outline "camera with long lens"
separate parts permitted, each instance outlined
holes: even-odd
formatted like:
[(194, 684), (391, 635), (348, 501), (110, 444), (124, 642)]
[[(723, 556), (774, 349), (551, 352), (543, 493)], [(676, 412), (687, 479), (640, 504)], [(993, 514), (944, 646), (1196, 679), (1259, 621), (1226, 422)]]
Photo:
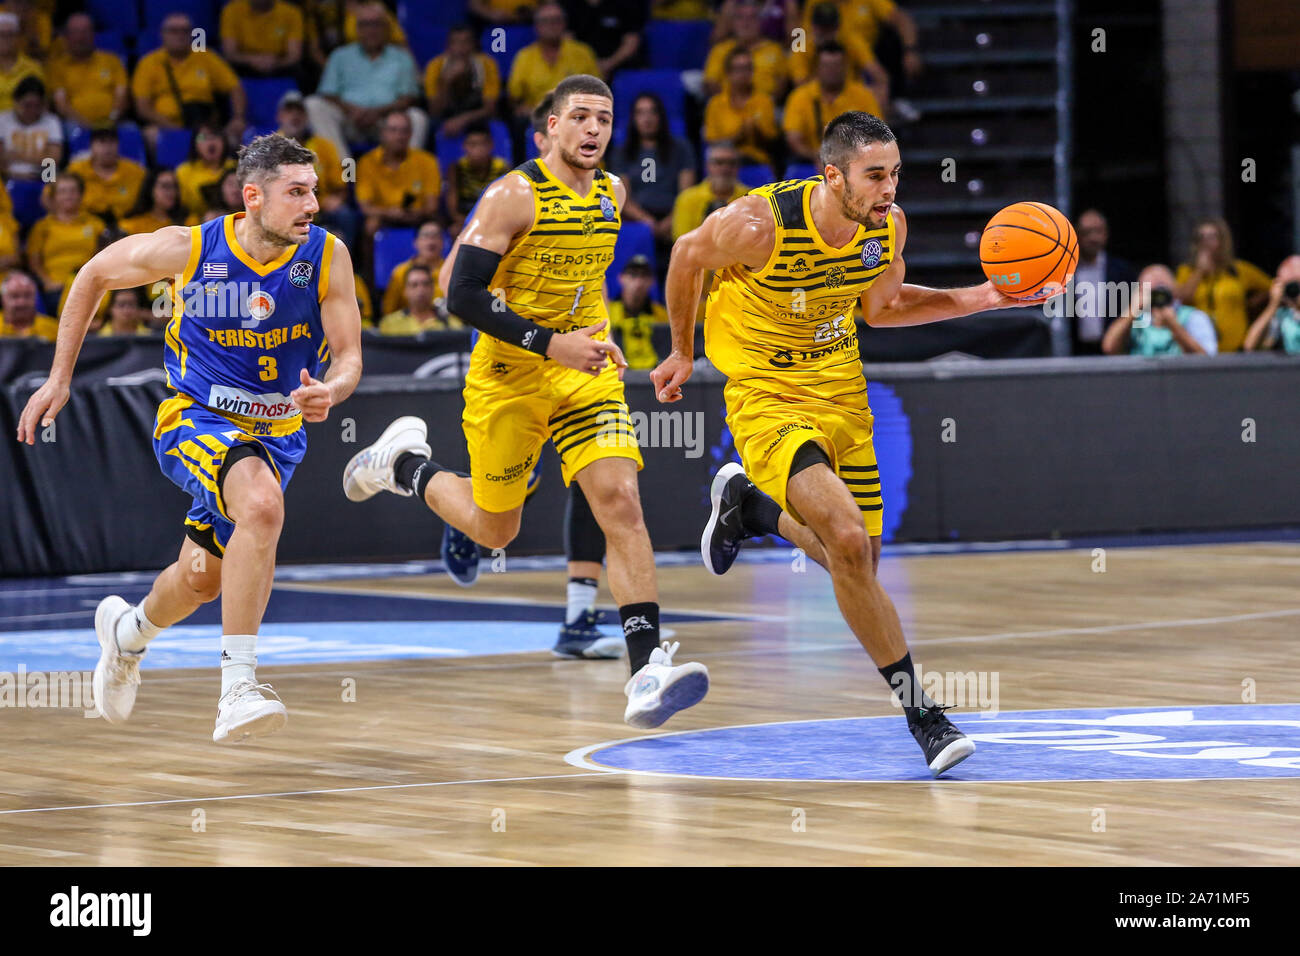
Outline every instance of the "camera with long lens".
[(1173, 293), (1171, 289), (1165, 286), (1156, 286), (1151, 291), (1149, 299), (1149, 306), (1151, 309), (1164, 308), (1173, 304)]
[(1291, 280), (1283, 287), (1283, 296), (1293, 301), (1300, 301), (1300, 280)]

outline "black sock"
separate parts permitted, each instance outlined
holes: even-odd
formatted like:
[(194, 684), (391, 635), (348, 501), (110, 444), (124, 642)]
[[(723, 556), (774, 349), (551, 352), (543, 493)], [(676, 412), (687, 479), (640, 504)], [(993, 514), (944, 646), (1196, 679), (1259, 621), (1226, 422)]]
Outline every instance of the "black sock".
[(422, 501), (428, 483), (437, 472), (451, 470), (429, 459), (413, 453), (408, 452), (400, 455), (394, 464), (395, 480), (398, 486), (411, 491)]
[(619, 610), (628, 651), (631, 673), (635, 673), (648, 662), (651, 652), (660, 644), (660, 606), (654, 602), (643, 602), (621, 606)]
[(935, 708), (936, 703), (926, 695), (915, 675), (910, 652), (897, 662), (884, 668), (878, 669), (901, 704), (909, 724), (913, 723), (919, 716), (919, 710)]
[(742, 525), (750, 535), (759, 536), (770, 534), (778, 534), (778, 522), (782, 511), (779, 505), (770, 497), (755, 487), (744, 498), (741, 508)]

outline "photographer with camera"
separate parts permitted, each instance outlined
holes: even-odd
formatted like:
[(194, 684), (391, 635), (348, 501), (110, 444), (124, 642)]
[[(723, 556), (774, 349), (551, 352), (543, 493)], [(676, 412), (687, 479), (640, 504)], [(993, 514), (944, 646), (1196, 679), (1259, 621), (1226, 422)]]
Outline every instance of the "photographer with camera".
[(1217, 338), (1214, 323), (1206, 313), (1178, 301), (1174, 293), (1174, 275), (1167, 266), (1154, 263), (1140, 273), (1138, 297), (1107, 330), (1102, 341), (1102, 352), (1111, 355), (1126, 353), (1146, 357), (1189, 354), (1217, 354)]
[(1293, 255), (1282, 261), (1271, 287), (1268, 304), (1249, 330), (1243, 346), (1243, 350), (1269, 350), (1279, 346), (1289, 355), (1300, 355), (1300, 255)]

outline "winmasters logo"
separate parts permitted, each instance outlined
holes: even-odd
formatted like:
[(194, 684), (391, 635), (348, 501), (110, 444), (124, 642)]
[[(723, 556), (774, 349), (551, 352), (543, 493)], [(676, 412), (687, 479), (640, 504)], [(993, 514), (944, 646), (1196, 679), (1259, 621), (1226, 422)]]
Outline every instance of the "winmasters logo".
[(215, 411), (252, 418), (269, 419), (290, 419), (300, 414), (288, 396), (277, 393), (255, 394), (239, 388), (213, 385), (210, 390), (207, 405)]

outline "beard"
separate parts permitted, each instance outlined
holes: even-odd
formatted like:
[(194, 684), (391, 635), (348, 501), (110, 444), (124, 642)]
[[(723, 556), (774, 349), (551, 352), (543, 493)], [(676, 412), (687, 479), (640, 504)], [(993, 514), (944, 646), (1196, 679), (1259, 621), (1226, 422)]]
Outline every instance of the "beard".
[(304, 244), (310, 236), (310, 231), (306, 236), (300, 237), (290, 232), (280, 232), (268, 227), (259, 213), (247, 212), (247, 218), (257, 232), (260, 241), (268, 245), (285, 247)]
[(872, 206), (867, 206), (865, 210), (859, 210), (854, 201), (858, 195), (850, 187), (846, 179), (843, 195), (840, 201), (841, 213), (845, 218), (871, 229), (880, 229), (885, 227), (885, 219), (881, 218), (878, 222), (872, 212)]
[(598, 153), (589, 159), (577, 153), (570, 153), (561, 146), (557, 146), (562, 161), (574, 168), (586, 170), (594, 169), (598, 167), (604, 152)]

